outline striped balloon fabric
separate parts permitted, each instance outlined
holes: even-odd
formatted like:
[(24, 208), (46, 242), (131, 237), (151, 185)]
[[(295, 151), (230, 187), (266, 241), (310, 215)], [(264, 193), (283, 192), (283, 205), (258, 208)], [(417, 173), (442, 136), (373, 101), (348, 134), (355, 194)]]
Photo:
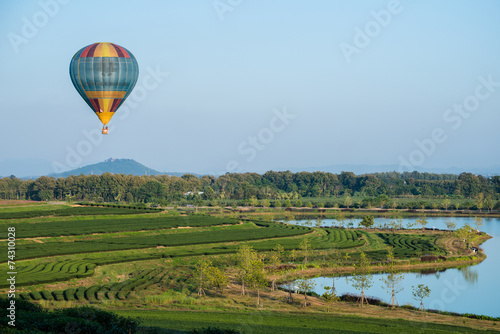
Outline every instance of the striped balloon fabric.
[(137, 62), (135, 58), (130, 51), (122, 47), (112, 43), (94, 43), (79, 50), (72, 58), (69, 71), (72, 82), (78, 92), (96, 114), (105, 126), (117, 110), (129, 95), (133, 89), (137, 81), (139, 70)]

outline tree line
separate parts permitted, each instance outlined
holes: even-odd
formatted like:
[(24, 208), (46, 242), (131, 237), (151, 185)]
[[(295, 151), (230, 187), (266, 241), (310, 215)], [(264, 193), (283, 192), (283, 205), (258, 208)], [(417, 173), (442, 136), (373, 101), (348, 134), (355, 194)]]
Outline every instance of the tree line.
[(347, 171), (337, 174), (322, 172), (305, 172), (293, 173), (289, 171), (270, 171), (263, 174), (251, 173), (229, 173), (217, 177), (207, 175), (199, 177), (187, 173), (181, 177), (165, 175), (149, 176), (139, 176), (105, 173), (101, 175), (83, 175), (58, 178), (43, 176), (33, 180), (24, 180), (11, 176), (0, 179), (0, 199), (51, 200), (73, 200), (113, 202), (174, 202), (184, 200), (247, 200), (251, 199), (288, 200), (310, 197), (336, 198), (342, 196), (385, 197), (412, 197), (416, 196), (432, 198), (476, 198), (480, 196), (494, 200), (500, 200), (500, 176), (486, 177), (469, 173), (463, 173), (459, 175), (419, 173), (382, 173), (359, 175)]

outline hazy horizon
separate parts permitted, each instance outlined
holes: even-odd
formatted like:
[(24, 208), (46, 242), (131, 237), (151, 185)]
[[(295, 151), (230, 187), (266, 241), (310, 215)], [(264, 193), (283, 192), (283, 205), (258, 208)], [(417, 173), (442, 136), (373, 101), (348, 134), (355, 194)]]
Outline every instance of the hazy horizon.
[[(2, 56), (0, 94), (2, 100), (0, 161), (27, 159), (47, 159), (53, 172), (80, 167), (110, 158), (130, 158), (158, 171), (223, 172), (279, 170), (338, 165), (396, 165), (409, 170), (456, 167), (465, 169), (500, 166), (496, 146), (500, 139), (500, 45), (496, 42), (500, 24), (500, 2), (496, 1), (355, 1), (228, 1), (218, 0), (192, 4), (182, 1), (152, 1), (145, 3), (134, 1), (84, 2), (52, 0), (18, 2), (10, 0), (0, 3), (0, 52)], [(138, 60), (140, 73), (136, 89), (110, 122), (110, 136), (100, 136), (101, 123), (76, 92), (68, 75), (69, 62), (76, 51), (94, 42), (113, 42), (130, 50)]]

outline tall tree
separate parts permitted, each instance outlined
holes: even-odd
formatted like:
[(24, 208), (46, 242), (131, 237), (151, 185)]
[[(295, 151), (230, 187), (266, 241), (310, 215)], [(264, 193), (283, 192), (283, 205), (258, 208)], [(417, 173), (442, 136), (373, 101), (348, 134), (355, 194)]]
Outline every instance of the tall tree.
[(444, 210), (448, 210), (449, 206), (451, 205), (451, 201), (449, 199), (445, 199), (444, 201), (443, 199), (442, 206)]
[(309, 239), (310, 238), (304, 238), (301, 242), (299, 246), (302, 251), (302, 255), (304, 256), (304, 266), (307, 266), (308, 256), (310, 256), (313, 250), (313, 248)]
[(334, 219), (337, 223), (338, 226), (343, 228), (345, 227), (346, 219), (345, 215), (341, 212), (340, 212), (335, 215)]
[(217, 267), (213, 266), (209, 267), (207, 272), (208, 274), (208, 279), (211, 285), (217, 290), (218, 290), (221, 295), (223, 295), (223, 292), (229, 283), (229, 279), (228, 277), (223, 270)]
[(353, 201), (350, 196), (347, 196), (344, 201), (344, 205), (348, 210), (350, 207), (351, 205), (352, 207)]
[(430, 295), (431, 289), (427, 286), (423, 284), (419, 284), (417, 287), (413, 286), (413, 290), (412, 294), (414, 299), (421, 302), (420, 303), (419, 310), (423, 311), (425, 310), (423, 302), (423, 299), (429, 297)]
[(252, 247), (247, 245), (242, 245), (238, 250), (236, 256), (238, 271), (238, 275), (241, 281), (242, 286), (241, 290), (241, 294), (245, 296), (245, 282), (247, 279), (250, 271), (251, 263), (253, 259), (254, 251)]
[[(281, 264), (282, 259), (284, 255), (284, 247), (279, 244), (278, 244), (272, 249), (274, 250), (270, 253), (270, 257), (271, 267), (274, 272), (278, 269)], [(273, 277), (271, 286), (271, 290), (274, 291), (275, 289), (275, 283), (276, 279), (274, 275)]]
[(366, 228), (369, 228), (374, 225), (374, 217), (372, 216), (364, 216), (359, 224), (360, 225)]
[(304, 307), (306, 307), (308, 306), (307, 299), (307, 293), (314, 289), (316, 285), (312, 279), (306, 279), (305, 277), (301, 277), (303, 278), (299, 281), (298, 286), (299, 290), (303, 292), (304, 294)]
[(367, 302), (365, 292), (365, 290), (370, 288), (373, 284), (373, 278), (371, 272), (370, 263), (364, 252), (361, 252), (360, 257), (358, 261), (355, 266), (355, 270), (354, 275), (351, 279), (353, 280), (353, 287), (357, 290), (361, 290), (360, 301), (362, 307), (365, 301)]
[(479, 193), (476, 197), (475, 206), (476, 204), (476, 206), (480, 213), (481, 211), (484, 206), (484, 195), (483, 193)]
[(397, 303), (396, 298), (396, 294), (403, 290), (402, 284), (401, 284), (404, 278), (404, 275), (396, 270), (395, 267), (394, 256), (391, 247), (388, 251), (387, 260), (388, 261), (387, 268), (387, 276), (380, 278), (384, 285), (383, 285), (387, 290), (387, 292), (391, 294), (391, 298), (390, 302), (393, 309)]
[(195, 268), (195, 276), (197, 281), (198, 287), (198, 296), (204, 296), (206, 295), (204, 289), (205, 286), (208, 280), (209, 272), (211, 265), (212, 264), (210, 260), (204, 257), (203, 257), (198, 260), (198, 261)]
[(482, 220), (482, 217), (480, 217), (476, 216), (475, 218), (474, 216), (474, 222), (473, 224), (475, 225), (477, 233), (478, 231), (479, 233), (479, 228), (484, 224)]
[(492, 196), (488, 196), (484, 201), (484, 205), (488, 210), (490, 213), (493, 208), (494, 206), (494, 203), (491, 197)]
[(457, 226), (455, 222), (451, 220), (447, 220), (445, 223), (447, 227), (448, 230), (450, 230), (450, 232), (454, 232), (453, 231), (456, 227)]
[(425, 217), (423, 217), (421, 218), (416, 220), (416, 223), (421, 226), (422, 230), (424, 230), (426, 225), (428, 224), (428, 222)]
[(329, 307), (331, 303), (338, 300), (339, 299), (337, 295), (336, 296), (336, 291), (334, 287), (324, 286), (325, 291), (321, 297), (326, 303), (327, 305), (327, 312), (329, 312)]
[(267, 287), (267, 282), (264, 270), (264, 265), (262, 261), (262, 257), (254, 251), (252, 254), (252, 257), (247, 278), (248, 284), (252, 286), (257, 292), (257, 307), (261, 306), (260, 297), (260, 289)]

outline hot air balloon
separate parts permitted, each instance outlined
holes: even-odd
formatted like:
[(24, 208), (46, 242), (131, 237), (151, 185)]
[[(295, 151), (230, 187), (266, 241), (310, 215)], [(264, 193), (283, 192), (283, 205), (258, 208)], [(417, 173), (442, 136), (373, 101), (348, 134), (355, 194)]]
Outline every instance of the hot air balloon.
[(112, 43), (94, 43), (79, 50), (73, 57), (71, 61), (69, 71), (72, 82), (77, 91), (98, 117), (103, 124), (102, 134), (108, 134), (108, 129), (107, 124), (115, 113), (132, 91), (137, 81), (139, 71), (137, 61), (131, 52), (124, 48)]

